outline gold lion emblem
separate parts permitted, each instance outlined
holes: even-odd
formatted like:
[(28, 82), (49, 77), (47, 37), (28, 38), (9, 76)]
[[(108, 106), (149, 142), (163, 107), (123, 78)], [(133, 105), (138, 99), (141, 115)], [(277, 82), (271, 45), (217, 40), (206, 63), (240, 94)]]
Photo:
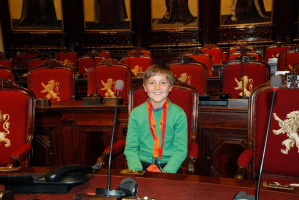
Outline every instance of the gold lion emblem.
[(180, 79), (179, 77), (178, 80), (189, 85), (191, 84), (191, 76), (188, 76), (187, 73), (183, 73), (180, 75)]
[[(46, 96), (47, 99), (49, 99), (53, 98), (53, 100), (57, 99), (57, 101), (60, 101), (60, 97), (58, 96), (59, 92), (58, 89), (59, 91), (59, 84), (61, 83), (57, 82), (56, 81), (56, 84), (54, 80), (50, 80), (46, 86), (42, 81), (41, 85), (44, 87), (44, 90), (40, 92), (43, 93), (49, 93)], [(53, 91), (55, 90), (56, 92)]]
[(3, 120), (1, 119), (5, 120), (3, 124), (3, 130), (4, 128), (5, 132), (0, 132), (0, 145), (2, 142), (6, 142), (5, 147), (7, 147), (11, 146), (11, 143), (9, 139), (5, 137), (7, 136), (5, 135), (7, 135), (11, 132), (9, 131), (10, 121), (9, 123), (10, 115), (8, 114), (4, 114), (3, 116), (0, 110), (0, 122)]
[(139, 66), (139, 65), (135, 65), (137, 66), (134, 66), (134, 70), (133, 68), (132, 71), (134, 75), (134, 76), (138, 76), (137, 75), (138, 72), (142, 72), (142, 67)]
[[(244, 80), (244, 91), (245, 95), (244, 93), (245, 96), (249, 96), (250, 93), (253, 87), (253, 79), (249, 79), (248, 76), (243, 76)], [(237, 83), (237, 87), (234, 87), (235, 90), (241, 90), (241, 93), (240, 91), (239, 96), (243, 96), (243, 88), (242, 77), (240, 81), (237, 80), (237, 78), (235, 78), (235, 82)]]
[(114, 83), (115, 85), (115, 80), (114, 82), (112, 78), (108, 78), (110, 79), (107, 79), (107, 83), (105, 83), (102, 79), (101, 82), (104, 87), (100, 89), (102, 90), (106, 90), (107, 92), (105, 94), (106, 97), (115, 97), (115, 92), (112, 91), (112, 87)]
[(299, 125), (299, 111), (293, 111), (286, 115), (287, 120), (281, 120), (276, 114), (275, 112), (273, 115), (274, 119), (277, 121), (280, 127), (281, 128), (277, 130), (273, 130), (274, 135), (278, 135), (282, 133), (286, 133), (289, 138), (283, 141), (282, 144), (283, 145), (287, 148), (283, 149), (281, 149), (281, 152), (287, 155), (291, 147), (294, 147), (294, 144), (296, 144), (299, 153), (299, 139), (297, 131), (298, 131)]

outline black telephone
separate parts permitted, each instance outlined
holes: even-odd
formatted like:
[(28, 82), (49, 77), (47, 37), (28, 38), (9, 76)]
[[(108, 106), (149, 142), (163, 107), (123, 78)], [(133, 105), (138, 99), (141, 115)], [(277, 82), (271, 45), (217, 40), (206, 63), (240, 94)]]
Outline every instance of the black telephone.
[(65, 194), (69, 192), (72, 187), (83, 183), (88, 181), (90, 176), (86, 175), (94, 170), (91, 166), (82, 165), (74, 164), (72, 165), (68, 165), (59, 167), (54, 169), (50, 171), (45, 174), (31, 174), (9, 175), (0, 175), (0, 184), (5, 185), (5, 190), (10, 190), (16, 193), (63, 193)]

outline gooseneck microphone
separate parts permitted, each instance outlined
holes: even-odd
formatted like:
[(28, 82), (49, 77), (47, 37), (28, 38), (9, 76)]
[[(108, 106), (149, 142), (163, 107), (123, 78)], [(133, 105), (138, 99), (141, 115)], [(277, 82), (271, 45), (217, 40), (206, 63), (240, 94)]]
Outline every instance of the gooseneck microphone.
[(93, 50), (91, 52), (91, 58), (93, 58), (94, 64), (93, 66), (94, 68), (95, 85), (95, 94), (92, 94), (88, 96), (90, 97), (100, 97), (100, 95), (98, 93), (98, 87), (97, 89), (98, 85), (97, 82), (96, 69), (96, 65), (95, 60), (96, 52), (97, 51)]
[(115, 84), (116, 97), (116, 101), (114, 117), (112, 133), (111, 140), (109, 156), (108, 167), (108, 178), (107, 189), (101, 188), (96, 188), (96, 195), (109, 196), (122, 197), (126, 196), (126, 193), (122, 190), (110, 190), (111, 174), (111, 167), (112, 151), (114, 136), (116, 120), (117, 109), (119, 93), (121, 92), (124, 86), (124, 82), (121, 80), (117, 80)]
[(271, 79), (270, 83), (273, 93), (272, 100), (270, 110), (267, 128), (265, 139), (261, 163), (257, 185), (256, 192), (256, 198), (252, 195), (247, 196), (245, 192), (243, 191), (238, 193), (233, 199), (234, 200), (257, 200), (259, 199), (259, 195), (260, 185), (263, 167), (267, 142), (269, 132), (271, 121), (272, 112), (275, 98), (275, 96), (278, 90), (281, 86), (282, 82), (281, 76), (277, 75), (275, 75), (271, 77)]
[(272, 92), (273, 92), (271, 105), (270, 110), (270, 111), (267, 128), (265, 139), (265, 140), (262, 157), (261, 164), (259, 172), (258, 182), (257, 183), (256, 196), (256, 200), (260, 199), (259, 198), (259, 195), (260, 185), (262, 173), (266, 149), (268, 136), (271, 122), (272, 113), (275, 97), (276, 94), (278, 90), (281, 86), (282, 82), (282, 80), (281, 76), (277, 75), (275, 75), (271, 77), (270, 86), (271, 84)]

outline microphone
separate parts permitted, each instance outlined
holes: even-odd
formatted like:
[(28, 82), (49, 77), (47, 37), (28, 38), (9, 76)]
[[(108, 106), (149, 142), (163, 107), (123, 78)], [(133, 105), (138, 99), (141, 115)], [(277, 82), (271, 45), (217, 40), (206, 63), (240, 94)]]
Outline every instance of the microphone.
[[(271, 77), (270, 83), (273, 93), (272, 101), (271, 104), (269, 117), (268, 121), (267, 130), (265, 138), (264, 148), (263, 151), (262, 158), (257, 185), (256, 194), (256, 200), (260, 199), (259, 198), (259, 194), (261, 178), (263, 166), (265, 155), (266, 148), (268, 136), (271, 120), (272, 113), (275, 97), (276, 94), (278, 90), (281, 86), (282, 82), (281, 76), (277, 75), (275, 75)], [(255, 200), (255, 197), (252, 195), (247, 196), (245, 192), (244, 191), (240, 191), (233, 199), (234, 200)]]
[[(108, 178), (107, 189), (101, 188), (96, 188), (96, 195), (105, 196), (110, 197), (108, 196), (120, 197), (124, 197), (129, 195), (133, 195), (136, 196), (137, 194), (137, 186), (136, 182), (132, 179), (124, 179), (117, 190), (112, 190), (110, 189), (111, 175), (111, 168), (112, 152), (115, 128), (116, 120), (117, 109), (118, 101), (116, 101), (114, 117), (112, 133), (111, 140), (109, 156), (108, 167)], [(121, 80), (117, 80), (115, 84), (116, 97), (118, 100), (119, 94), (123, 89), (125, 83)]]
[(97, 81), (96, 70), (96, 66), (95, 59), (96, 51), (93, 49), (91, 52), (91, 58), (93, 58), (94, 64), (93, 68), (94, 66), (94, 70), (95, 84), (95, 90), (96, 90), (95, 94), (92, 94), (88, 97), (100, 97), (99, 93), (98, 95)]
[(15, 69), (19, 69), (21, 71), (19, 71), (21, 79), (21, 87), (23, 87), (23, 76), (22, 71), (23, 65), (21, 59), (21, 52), (19, 51), (18, 50), (16, 54), (17, 58), (17, 64), (15, 65)]
[(272, 112), (275, 98), (275, 96), (278, 90), (281, 86), (282, 82), (282, 80), (281, 76), (277, 75), (275, 75), (271, 77), (270, 83), (273, 93), (272, 100), (271, 104), (269, 117), (268, 122), (264, 145), (262, 157), (258, 180), (256, 192), (256, 199), (258, 200), (259, 198), (260, 183), (261, 181), (262, 171), (264, 162), (265, 154), (267, 143), (268, 136), (270, 127), (271, 121)]

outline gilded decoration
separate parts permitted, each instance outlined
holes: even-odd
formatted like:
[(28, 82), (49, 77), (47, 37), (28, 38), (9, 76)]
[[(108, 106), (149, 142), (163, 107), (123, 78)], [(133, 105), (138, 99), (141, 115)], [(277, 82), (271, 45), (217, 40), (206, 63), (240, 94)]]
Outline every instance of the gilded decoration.
[(11, 143), (9, 139), (5, 137), (11, 132), (9, 131), (10, 121), (9, 123), (10, 115), (8, 114), (4, 114), (3, 116), (1, 110), (0, 112), (0, 121), (1, 123), (3, 119), (4, 121), (3, 126), (4, 132), (1, 131), (0, 134), (0, 145), (2, 142), (6, 142), (5, 147), (7, 147), (11, 146)]
[(112, 87), (115, 83), (112, 78), (108, 78), (106, 84), (102, 79), (101, 82), (103, 86), (104, 87), (100, 89), (103, 90), (107, 91), (105, 94), (106, 97), (115, 97), (115, 92), (112, 91)]
[(287, 133), (288, 139), (284, 140), (281, 144), (285, 146), (285, 149), (281, 149), (281, 152), (284, 154), (288, 154), (289, 150), (296, 144), (299, 153), (299, 139), (297, 131), (298, 131), (299, 125), (299, 111), (293, 111), (289, 113), (286, 116), (287, 119), (283, 120), (282, 120), (278, 117), (276, 113), (273, 114), (274, 119), (277, 121), (280, 127), (281, 128), (277, 130), (273, 130), (273, 133), (276, 135)]
[(46, 86), (43, 82), (41, 84), (44, 88), (45, 89), (40, 92), (43, 93), (49, 93), (46, 96), (47, 99), (49, 99), (53, 98), (53, 100), (57, 99), (57, 101), (60, 101), (60, 97), (58, 96), (59, 92), (59, 84), (61, 83), (57, 82), (53, 81), (55, 80), (50, 80)]
[[(243, 79), (241, 77), (241, 79), (239, 82), (236, 77), (235, 80), (236, 84), (237, 82), (237, 87), (234, 87), (235, 90), (241, 90), (241, 92), (239, 94), (240, 96), (249, 96), (250, 93), (253, 87), (253, 79), (249, 79), (249, 77), (247, 76), (243, 76)], [(244, 92), (245, 94), (243, 95), (243, 80), (244, 78)]]

